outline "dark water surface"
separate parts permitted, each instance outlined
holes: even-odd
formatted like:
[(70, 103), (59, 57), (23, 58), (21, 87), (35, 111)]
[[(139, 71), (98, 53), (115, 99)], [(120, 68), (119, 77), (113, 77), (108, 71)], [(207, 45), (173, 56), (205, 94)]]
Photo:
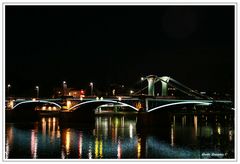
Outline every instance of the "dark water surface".
[(6, 159), (27, 159), (31, 158), (44, 159), (64, 159), (68, 158), (75, 159), (119, 159), (123, 158), (136, 159), (140, 158), (157, 159), (171, 159), (175, 158), (186, 159), (215, 158), (234, 158), (234, 116), (225, 114), (210, 116), (204, 115), (182, 114), (173, 114), (170, 122), (154, 127), (146, 127), (140, 130), (136, 128), (137, 116), (96, 116), (95, 126), (92, 128), (83, 126), (79, 124), (60, 124), (58, 117), (42, 117), (39, 121), (30, 123), (6, 123), (5, 146)]

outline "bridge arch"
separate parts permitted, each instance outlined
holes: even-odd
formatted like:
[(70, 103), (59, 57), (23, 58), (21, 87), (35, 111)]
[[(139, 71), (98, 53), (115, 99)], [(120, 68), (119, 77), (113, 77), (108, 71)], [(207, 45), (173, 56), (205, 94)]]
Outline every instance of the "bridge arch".
[(36, 104), (37, 107), (37, 103), (41, 103), (50, 104), (54, 105), (60, 108), (62, 107), (58, 104), (54, 102), (51, 102), (43, 100), (34, 100), (36, 101), (32, 100), (30, 100), (28, 101), (21, 102), (15, 105), (12, 110), (18, 109), (17, 108), (17, 107), (23, 104), (28, 104), (33, 103), (31, 104)]
[(94, 100), (92, 101), (88, 101), (80, 103), (75, 105), (68, 110), (72, 111), (70, 110), (76, 110), (78, 106), (79, 107), (85, 105), (91, 104), (95, 106), (96, 108), (102, 105), (113, 103), (114, 104), (118, 104), (129, 107), (137, 111), (139, 110), (135, 107), (126, 103), (120, 102), (121, 101), (107, 100)]
[(156, 107), (149, 110), (146, 112), (151, 112), (156, 110), (161, 109), (168, 107), (179, 105), (191, 104), (195, 104), (208, 105), (213, 104), (209, 102), (194, 101), (190, 101), (192, 102), (179, 102), (167, 104)]

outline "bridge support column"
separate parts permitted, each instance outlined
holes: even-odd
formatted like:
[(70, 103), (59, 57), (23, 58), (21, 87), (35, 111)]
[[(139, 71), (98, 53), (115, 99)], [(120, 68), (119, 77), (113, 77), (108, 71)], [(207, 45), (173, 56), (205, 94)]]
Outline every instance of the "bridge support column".
[(162, 92), (161, 96), (168, 96), (168, 87), (167, 83), (169, 82), (169, 77), (165, 76), (160, 78), (161, 80), (162, 88)]
[(148, 80), (148, 95), (151, 96), (155, 96), (155, 86), (154, 85), (156, 81), (158, 78), (156, 75), (150, 75), (145, 78)]
[(146, 97), (145, 102), (145, 112), (148, 111), (149, 107), (148, 100)]

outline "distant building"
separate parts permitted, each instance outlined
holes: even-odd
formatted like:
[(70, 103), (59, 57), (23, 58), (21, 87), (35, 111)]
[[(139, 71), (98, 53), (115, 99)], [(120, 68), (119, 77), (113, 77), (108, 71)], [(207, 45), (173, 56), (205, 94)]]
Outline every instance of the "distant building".
[(82, 89), (66, 88), (63, 92), (63, 89), (61, 88), (55, 88), (53, 91), (53, 96), (51, 97), (55, 98), (59, 98), (62, 97), (66, 96), (64, 97), (68, 96), (76, 98), (86, 97), (85, 96), (86, 91)]
[(168, 96), (175, 96), (176, 94), (176, 88), (172, 87), (168, 87)]
[(110, 90), (107, 92), (111, 93), (108, 95), (115, 96), (120, 95), (124, 95), (128, 93), (127, 90), (127, 88), (122, 84), (110, 84), (110, 87), (108, 89)]
[(78, 98), (85, 97), (85, 91), (83, 89), (79, 90), (74, 89), (70, 89), (70, 92), (69, 90), (68, 95), (74, 97), (74, 98)]

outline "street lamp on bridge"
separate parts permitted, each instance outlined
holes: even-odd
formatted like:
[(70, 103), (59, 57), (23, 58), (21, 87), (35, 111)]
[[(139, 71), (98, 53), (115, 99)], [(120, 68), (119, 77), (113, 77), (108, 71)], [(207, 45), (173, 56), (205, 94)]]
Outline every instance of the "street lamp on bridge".
[(91, 92), (91, 96), (93, 96), (93, 82), (90, 82)]
[(141, 89), (140, 87), (141, 94), (142, 96), (142, 91), (143, 89), (142, 88), (143, 84), (142, 84), (145, 79), (144, 77), (141, 77)]
[(66, 81), (63, 81), (63, 96), (66, 96), (67, 94), (67, 85)]
[(11, 96), (10, 95), (10, 91), (11, 85), (9, 83), (7, 86), (7, 97)]
[(39, 96), (39, 86), (36, 86), (35, 88), (37, 92), (37, 99)]

